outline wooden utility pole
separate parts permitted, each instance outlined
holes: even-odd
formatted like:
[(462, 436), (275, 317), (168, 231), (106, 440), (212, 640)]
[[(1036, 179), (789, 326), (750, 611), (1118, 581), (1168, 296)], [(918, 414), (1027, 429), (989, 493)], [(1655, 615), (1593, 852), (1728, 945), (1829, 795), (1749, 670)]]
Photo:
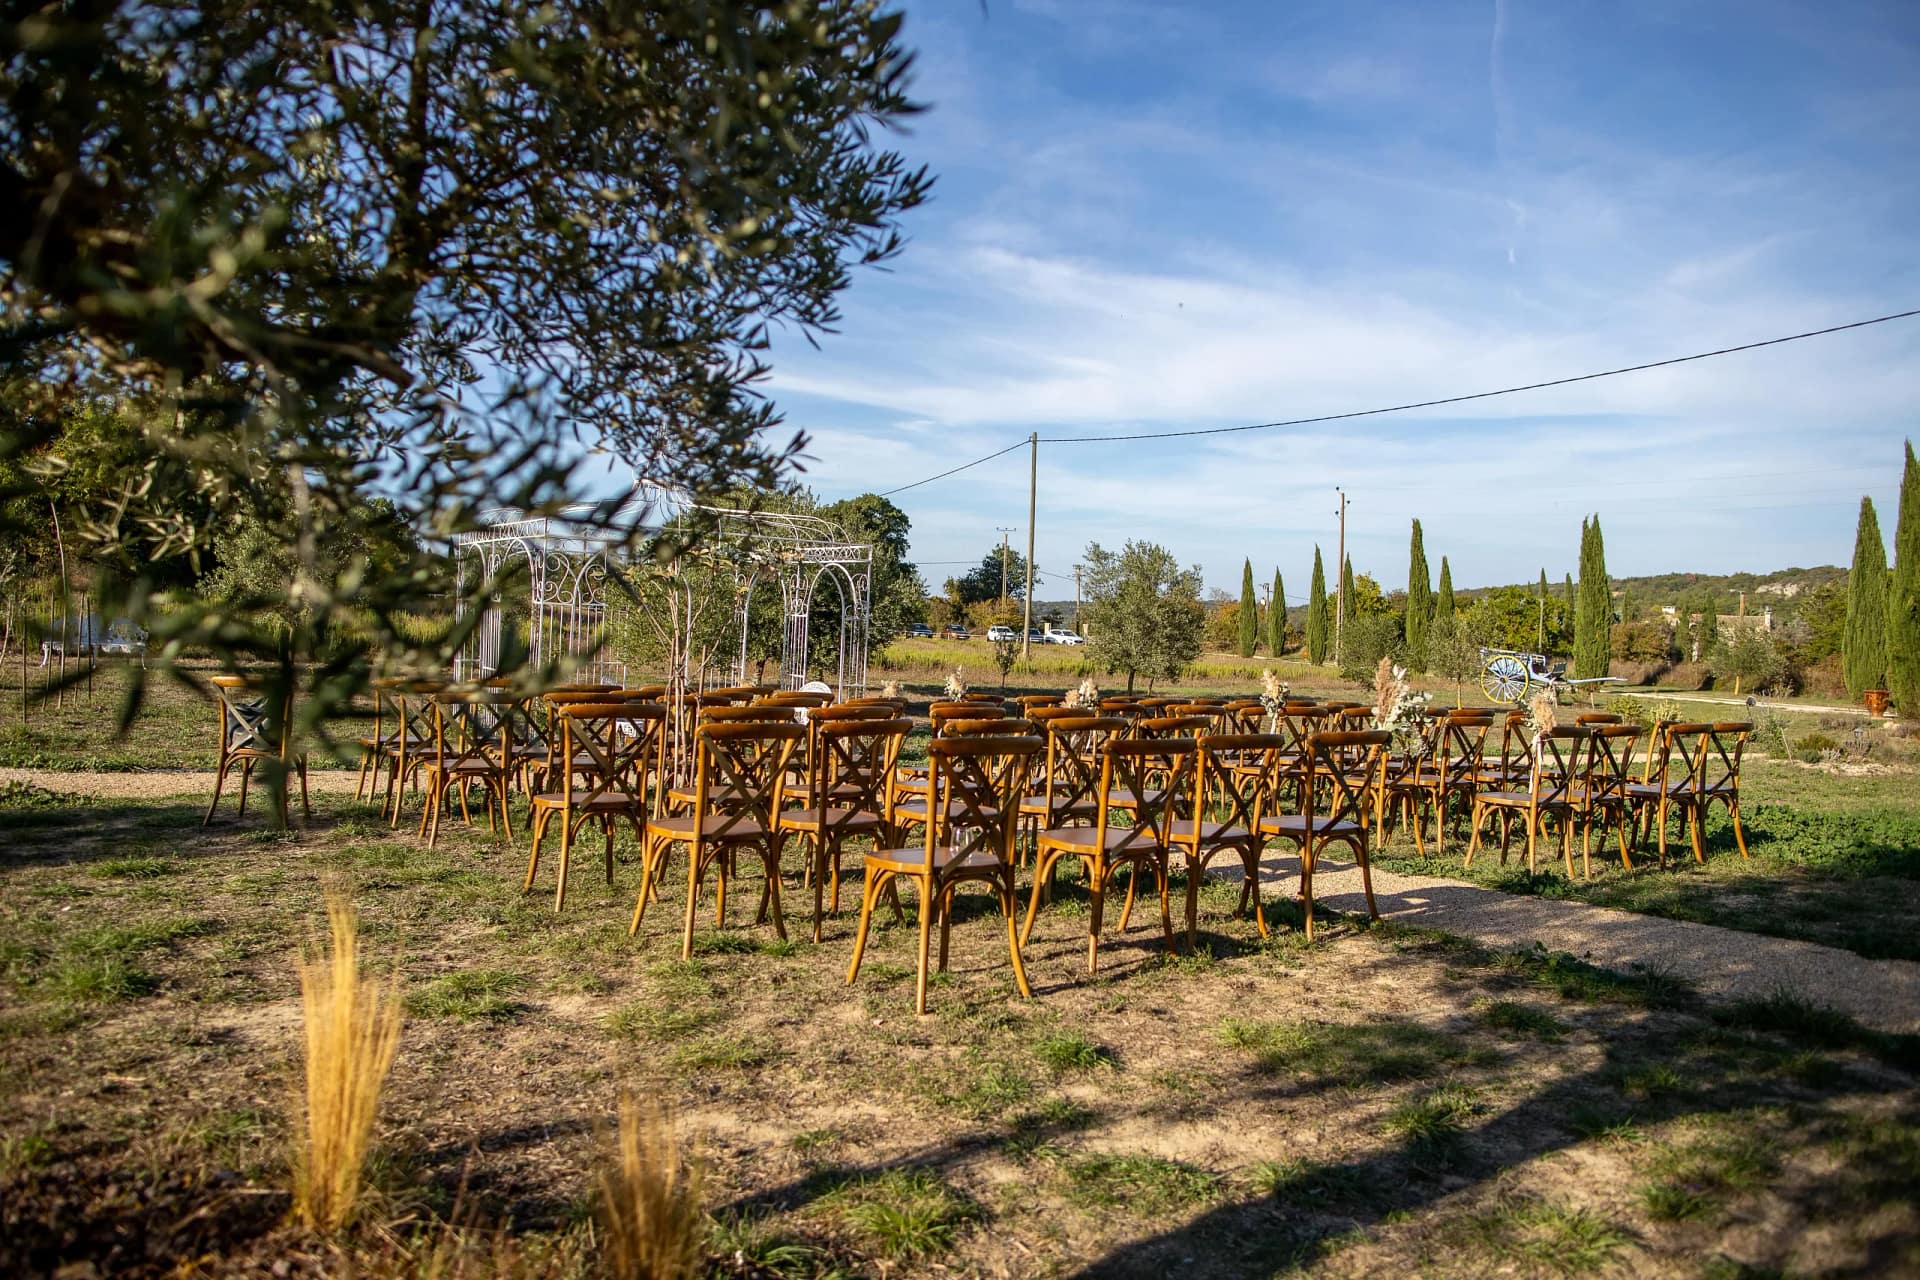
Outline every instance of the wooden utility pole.
[(1028, 662), (1031, 637), (1035, 543), (1035, 528), (1037, 489), (1037, 431), (1030, 433), (1030, 480), (1026, 575), (1021, 652), (1022, 663)]
[(1346, 585), (1346, 560), (1344, 545), (1347, 499), (1343, 489), (1337, 486), (1336, 491), (1340, 501), (1337, 512), (1339, 523), (1338, 555), (1336, 565), (1336, 624), (1335, 651), (1336, 667), (1343, 657), (1343, 630), (1346, 601), (1344, 589)]

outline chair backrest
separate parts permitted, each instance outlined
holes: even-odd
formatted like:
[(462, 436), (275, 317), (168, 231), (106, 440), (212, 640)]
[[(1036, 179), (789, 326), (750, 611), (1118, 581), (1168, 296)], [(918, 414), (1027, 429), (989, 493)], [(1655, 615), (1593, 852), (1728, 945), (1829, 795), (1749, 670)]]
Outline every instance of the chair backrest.
[(940, 737), (972, 737), (1017, 734), (1025, 733), (1029, 729), (1023, 719), (992, 715), (977, 719), (956, 719), (945, 722), (941, 729)]
[(1318, 817), (1363, 826), (1372, 806), (1381, 803), (1385, 759), (1392, 734), (1386, 730), (1342, 730), (1317, 731), (1304, 738), (1305, 771), (1300, 804), (1310, 833), (1313, 829), (1322, 789), (1330, 799), (1326, 812)]
[(942, 703), (930, 708), (929, 716), (934, 737), (942, 736), (945, 726), (957, 721), (974, 721), (1006, 718), (1004, 706), (988, 703)]
[(742, 685), (716, 688), (704, 691), (705, 698), (710, 701), (721, 698), (726, 698), (739, 702), (745, 702), (777, 691), (775, 686)]
[(794, 712), (799, 708), (776, 704), (762, 703), (745, 706), (716, 706), (702, 707), (699, 712), (700, 723), (770, 723), (799, 724)]
[(1533, 743), (1529, 791), (1533, 805), (1564, 803), (1569, 797), (1570, 789), (1581, 781), (1586, 763), (1585, 751), (1593, 730), (1583, 726), (1560, 725), (1545, 730), (1538, 734)]
[(496, 687), (476, 690), (444, 690), (429, 696), (433, 720), (433, 739), (429, 758), (441, 769), (462, 769), (477, 763), (501, 772), (511, 767), (514, 748), (521, 743), (513, 712), (520, 700)]
[(841, 721), (884, 720), (896, 718), (893, 708), (884, 704), (845, 703), (825, 706), (810, 710), (808, 720), (809, 724), (823, 724)]
[[(789, 761), (797, 744), (806, 736), (807, 729), (797, 723), (749, 721), (703, 723), (697, 730), (694, 825), (696, 843), (744, 832), (773, 829), (782, 803)], [(712, 801), (717, 793), (726, 795), (725, 807), (716, 809)], [(707, 818), (719, 819), (710, 827)]]
[[(1111, 855), (1123, 856), (1135, 848), (1172, 845), (1172, 823), (1178, 810), (1190, 803), (1199, 750), (1197, 740), (1191, 737), (1145, 738), (1118, 737), (1108, 740), (1101, 749), (1100, 789), (1096, 814), (1096, 845)], [(1121, 808), (1133, 820), (1120, 840), (1111, 846), (1105, 842), (1115, 808)], [(1115, 801), (1123, 795), (1128, 801), (1123, 807)]]
[(1575, 726), (1610, 726), (1622, 724), (1623, 718), (1619, 713), (1595, 711), (1576, 713), (1574, 720)]
[(1030, 712), (1035, 708), (1060, 706), (1064, 702), (1065, 694), (1032, 694), (1018, 697), (1014, 700), (1024, 709)]
[(1017, 734), (937, 739), (929, 746), (930, 800), (925, 836), (930, 864), (933, 850), (944, 845), (989, 852), (1004, 864), (1013, 862), (1021, 793), (1033, 757), (1042, 749), (1039, 738)]
[(1492, 714), (1479, 709), (1447, 710), (1435, 718), (1436, 730), (1431, 770), (1444, 782), (1451, 778), (1469, 776), (1480, 770), (1486, 739), (1494, 723)]
[(1588, 802), (1613, 800), (1625, 797), (1634, 745), (1642, 731), (1637, 725), (1613, 724), (1584, 725), (1589, 731), (1587, 754), (1587, 796)]
[(1278, 734), (1219, 734), (1200, 737), (1189, 817), (1194, 820), (1182, 842), (1197, 851), (1204, 833), (1203, 823), (1210, 821), (1237, 828), (1258, 839), (1259, 823), (1277, 796), (1289, 740)]
[(985, 691), (970, 691), (961, 695), (960, 701), (964, 702), (1005, 704), (1007, 700), (1004, 695)]
[(814, 709), (824, 707), (832, 703), (833, 697), (828, 693), (793, 691), (775, 691), (757, 700), (756, 705), (799, 707)]
[(1132, 723), (1124, 717), (1083, 715), (1053, 718), (1046, 722), (1046, 744), (1044, 802), (1050, 821), (1066, 813), (1069, 809), (1095, 800), (1100, 784), (1102, 751), (1106, 743), (1129, 732)]
[[(1754, 729), (1751, 722), (1689, 722), (1670, 725), (1668, 735), (1670, 757), (1678, 755), (1687, 783), (1687, 790), (1696, 794), (1737, 794), (1740, 767), (1745, 744)], [(1663, 767), (1663, 778), (1672, 778), (1668, 767)]]
[(849, 818), (858, 813), (881, 813), (884, 807), (886, 786), (912, 722), (904, 718), (846, 718), (813, 722), (813, 739), (810, 747), (809, 778), (811, 803), (821, 811), (824, 825), (828, 809), (846, 811)]
[[(209, 677), (220, 705), (220, 740), (223, 754), (243, 752), (265, 756), (285, 756), (291, 712), (291, 694), (282, 700), (280, 707), (274, 708), (265, 685), (249, 677), (223, 674)], [(430, 735), (431, 713), (429, 709), (421, 722)], [(400, 702), (402, 717), (416, 714), (406, 710), (407, 703)], [(279, 729), (277, 740), (274, 733), (276, 719)]]
[(554, 710), (560, 729), (559, 740), (564, 767), (550, 784), (571, 791), (575, 774), (581, 775), (587, 802), (613, 792), (625, 796), (639, 810), (645, 807), (649, 777), (657, 778), (662, 767), (667, 710), (659, 705), (609, 699), (601, 702), (565, 703)]
[(625, 699), (633, 701), (656, 701), (664, 697), (668, 691), (668, 686), (660, 684), (652, 684), (625, 688), (618, 691)]
[(1285, 704), (1275, 727), (1275, 732), (1289, 741), (1289, 749), (1304, 754), (1307, 750), (1307, 742), (1310, 737), (1330, 727), (1337, 719), (1337, 709), (1317, 705)]
[(1143, 717), (1136, 720), (1133, 727), (1134, 736), (1148, 739), (1182, 737), (1197, 737), (1212, 731), (1214, 725), (1210, 716), (1172, 713)]

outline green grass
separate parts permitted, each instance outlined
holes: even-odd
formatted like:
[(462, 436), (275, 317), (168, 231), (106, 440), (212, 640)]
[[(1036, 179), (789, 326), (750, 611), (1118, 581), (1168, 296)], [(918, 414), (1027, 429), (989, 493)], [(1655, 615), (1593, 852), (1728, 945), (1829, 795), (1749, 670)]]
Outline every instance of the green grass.
[(1480, 1021), (1496, 1030), (1516, 1036), (1529, 1036), (1548, 1041), (1558, 1041), (1567, 1028), (1561, 1020), (1546, 1012), (1516, 1001), (1507, 1000), (1487, 1003), (1477, 1009), (1476, 1014)]
[(1512, 951), (1499, 958), (1502, 966), (1567, 999), (1584, 1003), (1617, 1003), (1640, 1008), (1674, 1009), (1692, 1006), (1697, 1001), (1687, 984), (1665, 970), (1650, 969), (1622, 972), (1594, 965), (1564, 952), (1550, 952), (1537, 942), (1531, 949)]
[(472, 1021), (500, 1021), (512, 1019), (526, 1011), (527, 1005), (510, 997), (527, 986), (524, 975), (500, 969), (481, 969), (444, 975), (409, 993), (406, 998), (406, 1010), (414, 1016)]
[(978, 1205), (952, 1187), (933, 1169), (912, 1167), (894, 1169), (843, 1185), (820, 1199), (819, 1205), (849, 1230), (865, 1252), (893, 1263), (933, 1258), (951, 1249), (961, 1229), (981, 1216)]
[(766, 1042), (736, 1035), (720, 1035), (686, 1043), (672, 1056), (675, 1068), (684, 1071), (740, 1071), (764, 1065), (778, 1056), (778, 1047)]
[(124, 857), (104, 859), (91, 865), (89, 873), (98, 878), (144, 880), (174, 875), (181, 870), (178, 864), (167, 859), (146, 855), (135, 855)]
[(1124, 1207), (1135, 1216), (1151, 1217), (1206, 1203), (1215, 1197), (1222, 1181), (1217, 1175), (1188, 1163), (1149, 1155), (1092, 1154), (1064, 1162), (1068, 1199), (1080, 1207), (1102, 1209)]
[(1387, 1134), (1402, 1138), (1417, 1147), (1434, 1147), (1449, 1143), (1460, 1135), (1475, 1115), (1485, 1109), (1476, 1091), (1460, 1086), (1446, 1086), (1400, 1104), (1388, 1111), (1381, 1124)]
[(1590, 1274), (1607, 1268), (1633, 1240), (1629, 1233), (1592, 1210), (1535, 1202), (1514, 1210), (1509, 1216), (1505, 1251), (1564, 1276)]
[(609, 1033), (620, 1040), (645, 1039), (663, 1041), (684, 1039), (712, 1024), (718, 1017), (712, 1012), (681, 1007), (664, 1007), (650, 1003), (633, 1003), (621, 1007), (606, 1016), (604, 1024)]
[(1459, 1037), (1411, 1022), (1384, 1020), (1354, 1024), (1255, 1021), (1229, 1017), (1220, 1024), (1217, 1035), (1224, 1045), (1250, 1052), (1261, 1071), (1308, 1075), (1349, 1085), (1361, 1081), (1386, 1081), (1426, 1076), (1444, 1067), (1479, 1059), (1472, 1045)]
[(1041, 1037), (1033, 1045), (1034, 1056), (1045, 1066), (1057, 1073), (1115, 1067), (1116, 1061), (1112, 1051), (1077, 1033), (1053, 1033)]

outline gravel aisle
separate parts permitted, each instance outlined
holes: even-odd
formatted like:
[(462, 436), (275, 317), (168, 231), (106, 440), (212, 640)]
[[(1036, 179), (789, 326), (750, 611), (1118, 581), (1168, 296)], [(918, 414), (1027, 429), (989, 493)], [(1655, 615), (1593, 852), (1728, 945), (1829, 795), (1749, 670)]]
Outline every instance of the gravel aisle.
[[(213, 770), (170, 769), (135, 772), (73, 772), (0, 767), (0, 786), (17, 781), (36, 785), (57, 793), (82, 795), (105, 799), (149, 799), (197, 796), (203, 803), (211, 798), (215, 775)], [(357, 773), (351, 770), (309, 768), (308, 794), (353, 794)], [(229, 788), (238, 787), (237, 773), (229, 776)]]
[[(1604, 967), (1624, 970), (1635, 964), (1667, 969), (1710, 998), (1733, 999), (1768, 996), (1781, 989), (1850, 1014), (1863, 1025), (1888, 1032), (1920, 1032), (1920, 962), (1866, 959), (1838, 948), (1565, 901), (1507, 894), (1462, 881), (1401, 875), (1376, 869), (1372, 879), (1380, 915), (1411, 925), (1441, 929), (1505, 949), (1530, 947), (1535, 941)], [(1322, 862), (1315, 870), (1315, 901), (1343, 911), (1365, 912), (1360, 873), (1350, 864)], [(1269, 894), (1293, 894), (1298, 886), (1298, 859), (1269, 857)]]

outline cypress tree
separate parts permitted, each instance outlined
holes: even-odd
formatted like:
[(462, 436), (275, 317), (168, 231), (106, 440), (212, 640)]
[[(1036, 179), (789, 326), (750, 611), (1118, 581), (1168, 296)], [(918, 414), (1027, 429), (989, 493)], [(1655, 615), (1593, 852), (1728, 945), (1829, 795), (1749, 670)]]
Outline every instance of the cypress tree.
[(1854, 554), (1848, 579), (1848, 595), (1842, 647), (1845, 682), (1849, 695), (1857, 700), (1866, 689), (1881, 688), (1887, 676), (1887, 612), (1889, 589), (1885, 549), (1872, 500), (1863, 496), (1859, 516)]
[(1250, 563), (1249, 559), (1243, 561), (1243, 583), (1238, 618), (1238, 655), (1244, 659), (1254, 656), (1258, 634), (1258, 609)]
[(1323, 663), (1328, 659), (1329, 623), (1324, 570), (1320, 549), (1316, 544), (1311, 581), (1306, 628), (1306, 644), (1308, 660), (1314, 663)]
[(1339, 587), (1339, 610), (1334, 619), (1334, 655), (1336, 662), (1343, 661), (1344, 629), (1355, 618), (1355, 602), (1354, 579), (1350, 555), (1342, 565)]
[(1412, 524), (1409, 579), (1405, 631), (1410, 666), (1416, 671), (1425, 671), (1427, 664), (1427, 639), (1433, 614), (1433, 604), (1428, 565), (1424, 549), (1422, 528), (1419, 519), (1413, 519)]
[(1920, 472), (1911, 441), (1907, 441), (1899, 509), (1894, 538), (1890, 590), (1887, 605), (1886, 642), (1889, 691), (1904, 717), (1911, 719), (1920, 714)]
[(1285, 647), (1287, 610), (1281, 573), (1276, 567), (1272, 588), (1272, 596), (1267, 618), (1267, 633), (1269, 649), (1274, 658), (1280, 657)]
[(1605, 568), (1603, 538), (1597, 513), (1583, 528), (1583, 546), (1581, 560), (1581, 575), (1575, 613), (1574, 678), (1590, 678), (1607, 675), (1610, 656), (1609, 630), (1612, 618), (1610, 588)]
[(1440, 572), (1434, 612), (1435, 619), (1453, 620), (1457, 612), (1456, 608), (1448, 558), (1443, 555)]
[[(1562, 593), (1563, 601), (1570, 616), (1576, 612), (1577, 602), (1573, 573), (1568, 573), (1564, 580)], [(1585, 522), (1583, 521), (1582, 545), (1585, 546)]]

